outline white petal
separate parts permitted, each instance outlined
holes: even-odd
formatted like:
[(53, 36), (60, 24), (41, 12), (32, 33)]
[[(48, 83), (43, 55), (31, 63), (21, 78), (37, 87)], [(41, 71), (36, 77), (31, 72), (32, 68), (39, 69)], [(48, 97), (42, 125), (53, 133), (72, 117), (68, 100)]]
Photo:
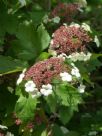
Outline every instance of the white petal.
[(86, 86), (81, 84), (80, 85), (78, 88), (78, 90), (80, 93), (84, 93), (85, 91)]
[(84, 23), (83, 22), (81, 27), (86, 31), (92, 32), (90, 26), (88, 24)]
[(65, 72), (61, 74), (62, 76), (61, 75), (62, 81), (70, 81), (68, 82), (72, 81), (72, 76), (69, 74)]
[(91, 136), (96, 136), (97, 135), (97, 131), (90, 131), (88, 135)]
[(6, 136), (13, 136), (15, 135), (10, 132), (7, 132)]
[(51, 84), (47, 84), (47, 88), (52, 90), (52, 85)]
[(3, 125), (0, 125), (0, 129), (8, 129), (8, 127)]
[(25, 85), (25, 87), (36, 87), (36, 86), (34, 82), (30, 80), (31, 81), (28, 81)]
[(35, 88), (36, 90), (35, 89), (32, 93), (31, 91), (32, 98), (33, 98), (41, 96), (41, 93), (39, 92), (37, 88)]
[(23, 69), (22, 73), (25, 73), (27, 69), (25, 69), (27, 68)]
[(25, 75), (23, 74), (25, 73), (21, 73), (19, 76), (18, 80), (17, 81), (17, 85), (19, 85), (22, 81)]
[(60, 127), (63, 133), (66, 134), (70, 131), (66, 128), (62, 126)]
[(100, 45), (99, 39), (98, 39), (97, 35), (95, 35), (94, 41), (96, 44), (98, 48)]
[(53, 45), (53, 40), (51, 40), (50, 43), (51, 44)]
[(81, 76), (79, 72), (79, 69), (76, 67), (74, 67), (71, 72), (71, 74), (79, 78)]
[(31, 80), (29, 81), (25, 84), (25, 91), (28, 92), (33, 92), (36, 86), (34, 82)]
[(64, 53), (61, 54), (56, 57), (60, 58), (64, 58), (62, 59), (65, 60), (65, 58), (69, 57)]
[(32, 87), (26, 87), (25, 90), (27, 92), (33, 92), (34, 90), (34, 88)]
[(77, 28), (81, 27), (80, 26), (79, 24), (72, 22), (70, 26), (70, 27), (74, 27), (73, 26)]
[(50, 90), (40, 89), (41, 94), (45, 96), (47, 96), (51, 94), (52, 94), (52, 90), (48, 89)]

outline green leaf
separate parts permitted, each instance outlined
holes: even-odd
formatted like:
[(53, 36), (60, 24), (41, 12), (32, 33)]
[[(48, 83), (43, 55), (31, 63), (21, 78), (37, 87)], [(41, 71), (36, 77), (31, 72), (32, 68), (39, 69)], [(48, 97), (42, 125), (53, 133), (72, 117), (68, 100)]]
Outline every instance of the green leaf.
[(42, 136), (47, 136), (47, 132), (48, 131), (44, 130), (41, 135)]
[(7, 87), (4, 83), (4, 85), (0, 85), (0, 112), (2, 111), (0, 114), (0, 120), (4, 119), (2, 118), (1, 117), (1, 116), (3, 113), (3, 116), (4, 116), (6, 115), (2, 112), (5, 111), (6, 111), (7, 115), (11, 113), (12, 112), (13, 112), (15, 104), (17, 100), (17, 96), (15, 96), (15, 95), (10, 93), (7, 89)]
[(17, 16), (13, 14), (9, 14), (8, 9), (7, 9), (5, 5), (4, 7), (4, 5), (0, 3), (0, 21), (1, 19), (0, 24), (0, 33), (3, 32), (7, 32), (11, 34), (12, 34), (16, 31), (18, 22), (18, 20)]
[(22, 94), (21, 94), (17, 102), (15, 107), (15, 111), (17, 115), (17, 117), (21, 119), (21, 120), (25, 122), (33, 119), (34, 116), (34, 112), (36, 108), (37, 103), (37, 99), (36, 98), (32, 98), (29, 94), (29, 97), (28, 98), (23, 96)]
[(64, 107), (60, 107), (59, 111), (59, 115), (60, 117), (59, 118), (62, 122), (64, 124), (68, 123), (72, 117), (73, 115), (73, 109), (72, 111), (71, 107), (67, 107), (63, 106)]
[(48, 105), (51, 111), (51, 112), (55, 113), (56, 109), (58, 105), (57, 100), (57, 96), (56, 98), (55, 94), (53, 94), (49, 95), (49, 96), (45, 98)]
[(42, 45), (40, 45), (42, 50), (46, 49), (48, 46), (50, 41), (50, 37), (43, 24), (41, 24), (38, 28), (37, 32), (38, 34), (38, 39), (40, 40), (40, 44)]
[(60, 127), (56, 124), (55, 123), (52, 127), (52, 135), (55, 136), (65, 136), (62, 131)]
[(12, 58), (8, 56), (4, 56), (0, 55), (0, 75), (11, 73), (20, 71), (26, 67), (28, 66), (24, 63), (23, 65), (22, 61), (15, 59)]
[(47, 136), (46, 133), (46, 125), (42, 123), (42, 124), (38, 126), (36, 125), (34, 128), (33, 135), (36, 136), (44, 136), (42, 135)]
[(61, 104), (65, 106), (69, 106), (72, 107), (73, 110), (77, 110), (77, 107), (78, 105), (81, 101), (81, 97), (78, 92), (77, 89), (70, 85), (64, 84), (60, 84), (62, 85), (57, 86), (56, 90), (56, 94), (59, 98), (61, 100)]
[(30, 12), (31, 19), (32, 19), (35, 25), (39, 25), (42, 21), (43, 18), (46, 13), (44, 10), (35, 10), (32, 12)]
[(12, 42), (12, 46), (9, 52), (10, 53), (13, 49), (14, 55), (15, 53), (17, 57), (23, 60), (30, 60), (35, 58), (44, 50), (48, 47), (50, 41), (50, 37), (43, 24), (40, 25), (37, 30), (36, 30), (34, 26), (31, 22), (26, 20), (27, 21), (25, 21), (19, 25), (18, 30), (16, 33), (16, 35), (18, 39), (19, 40), (16, 40)]
[(37, 61), (41, 61), (49, 58), (50, 56), (50, 54), (46, 52), (42, 52), (36, 60)]
[(74, 131), (70, 131), (66, 136), (80, 136), (78, 132)]
[(102, 54), (92, 54), (92, 55), (87, 65), (87, 68), (89, 72), (91, 72), (95, 70), (99, 67), (102, 66), (102, 62), (98, 60), (100, 59), (97, 58), (101, 57), (102, 59)]

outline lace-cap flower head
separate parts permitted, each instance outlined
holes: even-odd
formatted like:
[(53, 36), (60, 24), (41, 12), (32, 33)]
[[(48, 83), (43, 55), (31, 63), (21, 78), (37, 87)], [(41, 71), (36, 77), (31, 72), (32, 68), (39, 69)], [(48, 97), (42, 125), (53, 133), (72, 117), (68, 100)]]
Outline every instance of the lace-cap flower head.
[(64, 23), (65, 21), (70, 22), (72, 21), (74, 16), (78, 13), (79, 9), (79, 5), (76, 3), (72, 3), (74, 4), (70, 3), (71, 4), (66, 3), (59, 3), (53, 10), (50, 15), (50, 18), (53, 18), (57, 16), (63, 19)]
[[(40, 89), (38, 90), (42, 89), (41, 91), (43, 92), (45, 90), (50, 90), (52, 89), (50, 84), (51, 84), (52, 79), (55, 78), (60, 78), (60, 73), (66, 72), (70, 72), (70, 70), (71, 72), (70, 67), (68, 67), (65, 63), (64, 65), (64, 60), (61, 58), (53, 57), (49, 59), (44, 61), (41, 61), (32, 66), (25, 74), (25, 75), (24, 79), (27, 80), (31, 79), (34, 83), (33, 85), (30, 81), (28, 84), (27, 82), (26, 87), (27, 92), (30, 88), (31, 90), (30, 91), (34, 90), (35, 85), (34, 87), (34, 85), (35, 84), (36, 84), (36, 88)], [(31, 88), (31, 87), (32, 85), (33, 87), (32, 89)]]
[(87, 31), (81, 26), (77, 24), (71, 24), (70, 26), (64, 25), (59, 28), (53, 33), (53, 37), (51, 41), (49, 50), (57, 51), (56, 52), (57, 56), (58, 55), (63, 53), (67, 55), (69, 55), (75, 52), (87, 52), (87, 47), (86, 47), (88, 43), (92, 41), (91, 37), (89, 35), (88, 31)]

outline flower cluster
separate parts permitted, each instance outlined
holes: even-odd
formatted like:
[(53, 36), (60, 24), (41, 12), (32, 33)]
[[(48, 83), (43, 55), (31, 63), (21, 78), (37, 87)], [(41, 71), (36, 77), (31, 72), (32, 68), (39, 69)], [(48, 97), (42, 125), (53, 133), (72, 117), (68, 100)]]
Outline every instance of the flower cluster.
[(79, 61), (85, 61), (89, 60), (92, 54), (89, 52), (86, 54), (83, 52), (77, 53), (79, 52), (74, 52), (76, 53), (72, 53), (71, 55), (65, 57), (70, 59), (74, 62)]
[[(65, 25), (62, 26), (56, 30), (53, 34), (53, 39), (51, 41), (49, 51), (55, 51), (57, 55), (64, 53), (67, 55), (69, 55), (74, 52), (87, 52), (87, 44), (92, 41), (92, 39), (89, 35), (88, 31), (85, 30), (85, 28), (77, 24), (77, 25), (74, 24), (73, 26), (73, 24), (69, 26)], [(86, 24), (82, 25), (85, 26), (85, 25)]]
[[(68, 72), (69, 71), (68, 66), (64, 64), (64, 62), (62, 58), (60, 58), (54, 57), (56, 58), (51, 58), (47, 60), (43, 61), (41, 61), (32, 66), (25, 74), (25, 75), (24, 79), (27, 80), (31, 80), (29, 79), (33, 80), (34, 84), (35, 83), (38, 89), (40, 89), (42, 86), (42, 91), (46, 88), (49, 86), (46, 87), (42, 85), (47, 85), (51, 83), (51, 82), (54, 77), (58, 77), (58, 76), (60, 73), (66, 71), (64, 72)], [(34, 86), (33, 88), (34, 90), (35, 85), (31, 85)]]
[[(32, 98), (37, 97), (35, 96), (40, 96), (42, 95), (47, 96), (51, 94), (52, 94), (53, 90), (52, 81), (54, 78), (57, 79), (75, 84), (80, 81), (78, 80), (81, 79), (81, 76), (78, 68), (72, 63), (69, 65), (65, 64), (64, 59), (61, 57), (53, 57), (46, 60), (42, 61), (41, 61), (35, 64), (25, 72), (25, 70), (23, 70), (23, 71), (19, 77), (20, 82), (19, 83), (17, 82), (18, 85), (20, 84), (21, 80), (25, 80), (26, 81), (24, 87), (26, 92), (31, 94)], [(82, 85), (80, 89), (80, 86), (78, 89), (80, 93), (84, 92), (84, 89)], [(23, 73), (23, 78), (22, 76)]]
[(63, 19), (63, 21), (71, 22), (72, 21), (72, 17), (76, 15), (78, 13), (79, 5), (75, 3), (71, 4), (63, 3), (59, 3), (53, 10), (50, 15), (51, 18), (53, 18), (57, 16)]

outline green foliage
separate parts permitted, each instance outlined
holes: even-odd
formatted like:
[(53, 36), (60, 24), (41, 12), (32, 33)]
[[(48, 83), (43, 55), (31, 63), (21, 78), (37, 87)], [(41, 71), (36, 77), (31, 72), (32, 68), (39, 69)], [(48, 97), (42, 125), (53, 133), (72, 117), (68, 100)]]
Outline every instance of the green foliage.
[(23, 69), (28, 65), (24, 62), (22, 65), (22, 61), (17, 59), (14, 59), (8, 56), (4, 56), (0, 55), (0, 75), (7, 74), (15, 72), (22, 71), (22, 69)]
[(34, 99), (30, 96), (26, 97), (21, 94), (17, 102), (15, 107), (15, 111), (17, 115), (17, 117), (23, 121), (25, 121), (25, 122), (33, 119), (34, 115), (34, 112), (36, 108), (37, 103), (37, 99)]
[(60, 127), (56, 124), (55, 123), (52, 127), (52, 135), (55, 136), (59, 136), (57, 135), (61, 136), (65, 136), (64, 135)]
[(57, 88), (57, 89), (56, 93), (59, 98), (62, 105), (64, 106), (68, 106), (72, 108), (73, 110), (77, 110), (77, 105), (81, 102), (81, 98), (79, 92), (78, 94), (77, 89), (71, 86), (66, 84), (61, 84), (63, 85), (59, 85)]
[[(102, 107), (101, 109), (102, 101), (102, 84), (101, 86), (102, 78), (102, 39), (102, 34), (101, 29), (102, 23), (101, 19), (102, 11), (102, 0), (61, 0), (7, 0), (1, 0), (0, 3), (0, 126), (4, 125), (8, 127), (8, 131), (12, 132), (16, 136), (16, 135), (27, 136), (49, 136), (47, 135), (56, 136), (89, 136), (89, 131), (97, 131), (97, 136), (102, 136)], [(78, 61), (74, 63), (79, 69), (81, 75), (81, 79), (80, 79), (71, 85), (71, 84), (67, 82), (63, 82), (58, 79), (54, 79), (51, 83), (53, 86), (53, 94), (46, 96), (41, 96), (38, 98), (34, 97), (33, 99), (30, 93), (25, 92), (24, 86), (24, 82), (17, 86), (16, 81), (17, 77), (19, 77), (18, 73), (20, 73), (24, 68), (31, 67), (35, 63), (48, 59), (52, 56), (48, 51), (51, 40), (51, 36), (56, 29), (62, 25), (62, 19), (57, 16), (50, 20), (49, 16), (52, 11), (59, 2), (70, 3), (78, 3), (84, 9), (78, 9), (82, 12), (72, 21), (81, 23), (86, 22), (92, 26), (92, 38), (96, 35), (99, 37), (100, 47), (97, 47), (94, 42), (88, 45), (88, 47), (92, 55), (89, 61)], [(86, 86), (85, 93), (79, 93), (78, 86), (82, 83)], [(16, 124), (16, 119), (21, 119), (21, 124)], [(2, 133), (6, 133), (6, 131), (0, 128), (0, 134)], [(34, 126), (27, 127), (29, 123), (33, 123)], [(72, 63), (68, 61), (66, 64), (69, 65)], [(15, 112), (16, 117), (12, 117)], [(70, 22), (63, 22), (68, 24)]]

